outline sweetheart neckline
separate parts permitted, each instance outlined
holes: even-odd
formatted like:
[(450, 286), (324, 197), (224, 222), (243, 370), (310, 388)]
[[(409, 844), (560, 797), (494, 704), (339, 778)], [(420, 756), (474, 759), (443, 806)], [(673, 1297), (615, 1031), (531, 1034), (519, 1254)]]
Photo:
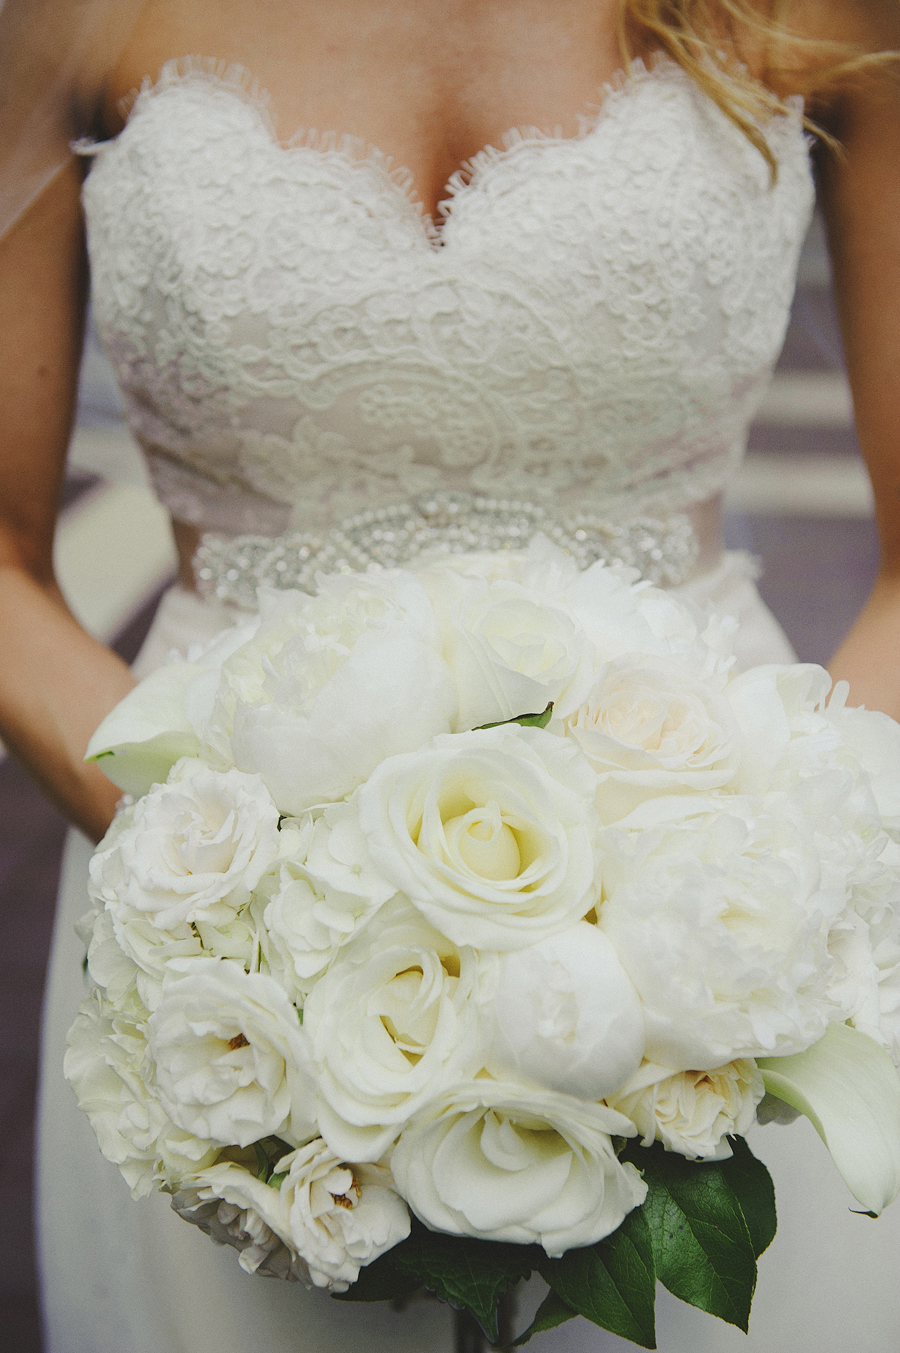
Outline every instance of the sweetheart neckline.
[[(493, 167), (512, 157), (522, 145), (539, 144), (558, 146), (581, 144), (597, 132), (617, 102), (634, 96), (639, 88), (667, 74), (687, 79), (678, 64), (661, 51), (647, 61), (636, 57), (628, 69), (621, 68), (598, 87), (600, 102), (578, 113), (579, 130), (574, 136), (563, 136), (558, 128), (552, 133), (534, 126), (513, 126), (501, 135), (499, 147), (489, 143), (466, 160), (450, 175), (436, 208), (437, 222), (416, 190), (414, 177), (408, 167), (395, 165), (391, 155), (355, 134), (299, 127), (286, 141), (276, 135), (270, 94), (244, 65), (195, 55), (171, 59), (164, 64), (155, 82), (148, 76), (119, 103), (126, 116), (124, 131), (145, 103), (179, 85), (198, 84), (238, 99), (254, 111), (273, 149), (286, 154), (304, 150), (321, 156), (336, 155), (350, 166), (376, 169), (394, 188), (420, 224), (424, 241), (436, 253), (445, 246), (445, 228), (457, 202), (477, 190)], [(116, 143), (118, 136), (101, 142), (80, 141), (73, 144), (79, 154), (90, 156)]]

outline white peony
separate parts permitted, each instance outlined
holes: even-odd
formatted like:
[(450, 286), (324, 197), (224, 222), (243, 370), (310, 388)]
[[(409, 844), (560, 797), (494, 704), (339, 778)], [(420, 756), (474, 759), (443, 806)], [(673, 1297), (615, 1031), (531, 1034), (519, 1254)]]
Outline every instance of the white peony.
[(740, 1057), (789, 1054), (804, 1050), (820, 1037), (830, 1019), (841, 1017), (828, 993), (829, 961), (827, 942), (830, 928), (844, 912), (852, 857), (842, 866), (843, 848), (835, 849), (826, 832), (831, 823), (807, 817), (799, 790), (797, 795), (776, 795), (765, 801), (735, 796), (716, 800), (690, 796), (650, 800), (606, 835), (605, 896), (599, 915), (600, 926), (611, 939), (643, 1002), (647, 1032), (646, 1057), (673, 1070), (710, 1070)]
[(279, 854), (278, 811), (259, 777), (234, 770), (216, 772), (197, 759), (185, 759), (175, 765), (166, 784), (156, 786), (117, 820), (91, 860), (90, 875), (92, 896), (120, 922), (142, 916), (160, 930), (170, 931), (181, 925), (229, 922), (250, 900), (251, 892)]
[(335, 1155), (319, 1137), (277, 1163), (280, 1198), (286, 1216), (290, 1243), (306, 1264), (313, 1284), (343, 1293), (358, 1277), (360, 1270), (410, 1235), (410, 1222), (407, 1208), (392, 1186), (390, 1171), (375, 1165), (348, 1165)]
[(761, 1074), (752, 1059), (739, 1059), (722, 1067), (705, 1071), (673, 1071), (646, 1062), (618, 1093), (607, 1097), (606, 1102), (632, 1120), (646, 1147), (659, 1140), (667, 1150), (694, 1160), (723, 1160), (732, 1157), (727, 1135), (745, 1136), (756, 1120), (756, 1110), (765, 1093)]
[(596, 778), (574, 745), (543, 730), (516, 726), (438, 737), (418, 751), (384, 761), (358, 793), (359, 820), (375, 864), (386, 879), (409, 897), (428, 919), (455, 942), (492, 950), (519, 948), (560, 931), (587, 914), (596, 898), (594, 843), (597, 819), (592, 802)]
[(162, 1184), (173, 1184), (215, 1160), (216, 1145), (175, 1125), (148, 1086), (145, 1075), (146, 1039), (145, 1013), (138, 1005), (127, 1011), (115, 1009), (95, 990), (84, 1001), (68, 1034), (64, 1072), (90, 1122), (104, 1156), (118, 1166), (136, 1199), (147, 1195)]
[(637, 994), (607, 936), (592, 924), (580, 922), (560, 934), (500, 957), (497, 984), (489, 990), (485, 1003), (485, 1025), (494, 1034), (486, 1068), (499, 1079), (518, 1081), (596, 1101), (622, 1086), (641, 1063), (645, 1042), (643, 1011)]
[(611, 1109), (567, 1096), (481, 1079), (452, 1089), (404, 1131), (390, 1160), (397, 1187), (414, 1212), (432, 1229), (490, 1240), (540, 1244), (551, 1257), (593, 1243), (616, 1230), (628, 1212), (643, 1202), (647, 1189), (635, 1167), (619, 1162), (610, 1136), (634, 1136), (635, 1129), (628, 1119)]
[(185, 1130), (224, 1145), (246, 1146), (272, 1133), (294, 1144), (299, 1144), (314, 1134), (314, 1086), (311, 1078), (307, 1041), (296, 1010), (281, 987), (270, 976), (247, 972), (233, 962), (202, 958), (171, 962), (160, 1002), (148, 1021), (148, 1048), (160, 1100), (174, 1122)]
[(319, 1096), (317, 1117), (321, 1133), (331, 1148), (345, 1159), (377, 1161), (414, 1113), (435, 1098), (448, 1084), (479, 1071), (484, 1055), (477, 999), (481, 968), (473, 949), (459, 948), (431, 927), (416, 909), (399, 901), (386, 907), (313, 988), (304, 1009), (304, 1029), (309, 1035), (316, 1065)]
[(844, 1012), (852, 1025), (886, 1047), (896, 1065), (900, 1066), (900, 847), (890, 844), (880, 858), (867, 860), (853, 875), (849, 907), (829, 935), (829, 954), (834, 961), (828, 994)]
[(400, 572), (373, 576), (348, 575), (329, 578), (316, 598), (301, 593), (261, 594), (262, 620), (256, 636), (223, 664), (217, 702), (211, 721), (219, 740), (228, 737), (235, 764), (245, 771), (259, 772), (282, 812), (296, 814), (316, 804), (343, 799), (388, 756), (415, 748), (438, 732), (448, 731), (456, 711), (453, 681), (440, 652), (432, 607), (422, 587), (410, 574)]
[(743, 743), (720, 682), (704, 681), (675, 660), (628, 653), (607, 664), (599, 671), (584, 702), (565, 719), (565, 733), (579, 746), (598, 776), (597, 804), (603, 819), (610, 822), (624, 816), (646, 797), (689, 790), (706, 792), (726, 786), (736, 777)]

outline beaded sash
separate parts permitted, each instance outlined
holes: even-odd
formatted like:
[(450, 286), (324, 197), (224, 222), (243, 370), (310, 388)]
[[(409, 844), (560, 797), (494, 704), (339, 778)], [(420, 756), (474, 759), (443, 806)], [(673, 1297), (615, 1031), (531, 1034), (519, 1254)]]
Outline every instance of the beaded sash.
[(662, 519), (641, 516), (620, 522), (607, 521), (592, 512), (557, 516), (542, 506), (526, 501), (490, 498), (458, 492), (423, 494), (409, 501), (362, 511), (325, 532), (294, 531), (278, 537), (204, 535), (193, 562), (200, 595), (254, 611), (258, 586), (314, 592), (316, 576), (323, 572), (362, 572), (372, 567), (400, 568), (430, 553), (457, 554), (523, 548), (540, 532), (573, 557), (582, 569), (598, 561), (628, 565), (657, 586), (678, 586), (691, 576), (700, 550), (690, 517), (681, 513)]

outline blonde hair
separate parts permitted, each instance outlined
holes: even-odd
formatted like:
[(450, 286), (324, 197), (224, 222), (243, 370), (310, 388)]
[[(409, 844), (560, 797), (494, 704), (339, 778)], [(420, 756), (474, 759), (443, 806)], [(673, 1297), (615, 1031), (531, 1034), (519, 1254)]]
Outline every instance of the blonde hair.
[[(771, 0), (763, 7), (758, 0), (619, 0), (618, 37), (626, 67), (633, 61), (635, 42), (660, 50), (681, 66), (764, 156), (775, 176), (777, 165), (765, 135), (765, 121), (788, 110), (784, 98), (774, 90), (787, 74), (797, 93), (813, 97), (833, 81), (897, 59), (897, 53), (872, 54), (841, 42), (804, 37), (792, 30), (784, 18), (788, 0)], [(762, 56), (762, 73), (758, 78), (745, 64), (748, 49)], [(807, 118), (807, 126), (833, 148), (837, 145), (827, 132)]]

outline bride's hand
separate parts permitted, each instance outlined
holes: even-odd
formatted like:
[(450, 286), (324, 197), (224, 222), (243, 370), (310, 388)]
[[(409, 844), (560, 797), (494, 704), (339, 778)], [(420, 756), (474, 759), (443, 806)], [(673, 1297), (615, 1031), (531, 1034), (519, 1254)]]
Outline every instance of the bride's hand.
[(76, 389), (86, 283), (78, 166), (72, 162), (0, 243), (0, 736), (77, 826), (97, 840), (105, 832), (120, 793), (95, 766), (82, 761), (92, 730), (134, 683), (128, 668), (116, 655), (86, 634), (69, 612), (53, 577), (53, 534)]

